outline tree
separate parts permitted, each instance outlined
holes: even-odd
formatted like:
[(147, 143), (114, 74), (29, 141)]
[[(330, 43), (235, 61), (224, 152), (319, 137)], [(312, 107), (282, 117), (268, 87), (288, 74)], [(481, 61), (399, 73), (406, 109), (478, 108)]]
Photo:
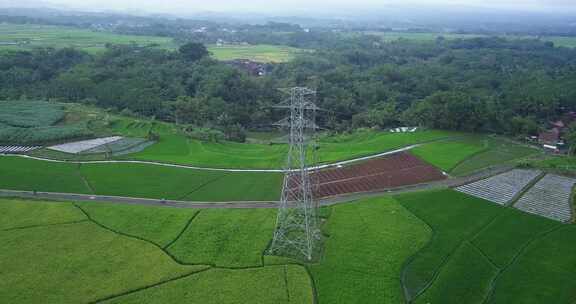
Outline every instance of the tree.
[(179, 48), (179, 52), (184, 59), (188, 61), (197, 61), (204, 57), (208, 56), (209, 54), (208, 50), (206, 48), (203, 44), (197, 43), (188, 43), (183, 45)]
[(576, 123), (572, 123), (571, 125), (570, 123), (569, 129), (566, 134), (565, 138), (569, 147), (569, 154), (573, 156), (576, 151)]

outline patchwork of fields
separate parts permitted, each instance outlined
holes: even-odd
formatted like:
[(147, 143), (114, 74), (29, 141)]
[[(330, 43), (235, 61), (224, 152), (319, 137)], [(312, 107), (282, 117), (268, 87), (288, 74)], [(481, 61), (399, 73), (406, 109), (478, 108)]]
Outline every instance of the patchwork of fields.
[[(178, 45), (169, 37), (135, 35), (125, 35), (71, 27), (29, 24), (12, 24), (2, 23), (0, 27), (0, 50), (5, 51), (28, 50), (41, 47), (63, 48), (72, 47), (91, 53), (103, 52), (107, 44), (119, 44), (123, 45), (134, 44), (142, 46), (152, 46), (163, 49), (177, 49)], [(302, 50), (286, 46), (266, 45), (227, 45), (223, 46), (207, 45), (209, 51), (215, 59), (221, 60), (247, 59), (259, 62), (270, 63), (286, 62), (292, 60)]]
[(121, 35), (112, 33), (100, 32), (70, 27), (27, 24), (23, 25), (17, 24), (5, 24), (0, 24), (0, 49), (5, 51), (12, 50), (27, 50), (39, 47), (50, 47), (59, 48), (72, 47), (93, 53), (102, 51), (107, 43), (114, 44), (130, 44), (134, 43), (141, 46), (155, 45), (159, 47), (168, 49), (176, 47), (171, 38), (150, 36)]
[[(12, 303), (42, 302), (47, 303), (69, 303), (102, 301), (106, 303), (164, 303), (184, 301), (203, 303), (248, 303), (257, 298), (259, 303), (402, 303), (409, 300), (413, 303), (571, 303), (574, 281), (570, 279), (575, 271), (576, 260), (570, 253), (576, 249), (575, 227), (528, 214), (449, 190), (439, 190), (376, 198), (330, 207), (321, 214), (327, 216), (323, 230), (326, 236), (322, 257), (319, 262), (308, 264), (286, 259), (264, 256), (274, 228), (275, 211), (266, 209), (229, 210), (225, 209), (179, 209), (94, 203), (51, 203), (1, 199), (0, 239), (4, 245), (0, 258), (0, 296)], [(35, 268), (26, 267), (29, 260), (35, 261)], [(42, 252), (32, 249), (42, 247)]]

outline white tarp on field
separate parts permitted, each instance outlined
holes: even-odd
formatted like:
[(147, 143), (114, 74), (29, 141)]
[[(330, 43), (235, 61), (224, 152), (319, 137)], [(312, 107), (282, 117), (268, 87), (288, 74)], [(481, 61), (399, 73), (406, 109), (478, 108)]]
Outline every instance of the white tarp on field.
[(54, 150), (62, 152), (75, 154), (83, 152), (94, 148), (100, 146), (110, 144), (123, 138), (119, 136), (114, 136), (112, 137), (100, 138), (96, 139), (80, 141), (63, 144), (48, 147), (48, 149)]
[(0, 146), (0, 154), (11, 154), (24, 153), (32, 151), (41, 148), (38, 146)]

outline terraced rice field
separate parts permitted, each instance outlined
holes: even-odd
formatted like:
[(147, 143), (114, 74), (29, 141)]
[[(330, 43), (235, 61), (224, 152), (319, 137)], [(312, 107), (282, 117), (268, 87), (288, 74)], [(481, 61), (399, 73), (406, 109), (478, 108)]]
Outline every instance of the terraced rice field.
[(561, 176), (552, 174), (547, 174), (522, 196), (514, 206), (516, 208), (523, 211), (535, 214), (563, 222), (567, 222), (571, 220), (572, 214), (571, 198), (573, 189), (576, 183), (576, 179)]
[(532, 181), (542, 173), (537, 170), (514, 169), (514, 170), (482, 180), (455, 188), (458, 191), (499, 204), (504, 205), (510, 202)]
[(408, 153), (398, 153), (390, 156), (364, 162), (360, 164), (347, 166), (342, 168), (327, 169), (314, 174), (313, 177), (317, 179), (319, 184), (317, 195), (319, 197), (327, 197), (350, 193), (373, 191), (445, 179), (447, 177), (436, 168), (422, 161), (416, 157)]

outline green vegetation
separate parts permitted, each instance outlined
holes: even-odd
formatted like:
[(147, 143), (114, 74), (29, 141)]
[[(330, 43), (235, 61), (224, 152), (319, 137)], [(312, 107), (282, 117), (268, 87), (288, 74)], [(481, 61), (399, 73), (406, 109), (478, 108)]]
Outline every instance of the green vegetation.
[(436, 274), (449, 259), (462, 242), (471, 238), (493, 219), (502, 209), (494, 204), (450, 190), (442, 190), (444, 191), (425, 192), (405, 194), (397, 196), (398, 201), (405, 207), (429, 225), (433, 231), (433, 235), (429, 243), (410, 260), (405, 267), (402, 279), (409, 299), (415, 299), (433, 282)]
[(248, 59), (254, 61), (266, 63), (277, 63), (291, 61), (297, 53), (303, 51), (293, 47), (273, 45), (260, 45), (225, 45), (223, 46), (209, 45), (208, 49), (216, 59), (221, 60)]
[(7, 124), (16, 127), (28, 128), (35, 127), (50, 126), (58, 122), (64, 118), (64, 108), (62, 105), (39, 101), (1, 101), (0, 106), (3, 112), (0, 112), (0, 123)]
[(193, 209), (151, 208), (147, 206), (110, 204), (102, 203), (77, 203), (93, 220), (106, 227), (112, 230), (117, 231), (149, 241), (161, 247), (168, 246), (186, 226), (189, 221), (196, 215), (198, 211)]
[(397, 195), (396, 199), (417, 216), (430, 225), (433, 230), (433, 237), (427, 245), (409, 260), (404, 269), (403, 281), (410, 299), (418, 303), (526, 303), (546, 303), (550, 302), (570, 304), (572, 299), (569, 295), (574, 286), (573, 281), (567, 278), (574, 273), (574, 256), (565, 253), (574, 250), (574, 225), (566, 226), (554, 221), (521, 212), (517, 210), (503, 207), (450, 190)]
[[(572, 254), (576, 241), (575, 225), (566, 225), (497, 205), (450, 190), (441, 190), (387, 196), (323, 208), (325, 240), (321, 260), (311, 264), (279, 257), (263, 256), (272, 235), (275, 209), (210, 209), (202, 210), (105, 204), (89, 202), (75, 204), (2, 199), (0, 205), (0, 237), (3, 247), (0, 256), (0, 297), (12, 303), (75, 303), (80, 302), (133, 303), (182, 302), (205, 303), (313, 303), (313, 285), (316, 291), (318, 303), (384, 302), (403, 303), (406, 297), (413, 303), (549, 303), (572, 304), (576, 259)], [(194, 266), (175, 263), (199, 264)], [(28, 266), (34, 260), (34, 268)]]
[(191, 303), (214, 304), (231, 304), (244, 303), (267, 304), (310, 304), (314, 303), (309, 278), (304, 268), (296, 265), (286, 265), (284, 266), (272, 266), (242, 270), (214, 269), (128, 295), (114, 299), (105, 303), (139, 304), (156, 303)]
[(507, 139), (483, 135), (468, 135), (453, 139), (437, 141), (420, 146), (412, 150), (413, 153), (422, 159), (451, 174), (457, 176), (463, 176), (471, 173), (477, 170), (522, 159), (539, 152), (538, 149), (512, 142)]
[(83, 50), (92, 53), (104, 51), (106, 44), (135, 44), (143, 46), (153, 46), (163, 48), (176, 48), (171, 38), (150, 36), (121, 35), (105, 32), (99, 32), (71, 27), (44, 25), (24, 24), (22, 25), (3, 23), (0, 26), (0, 50), (7, 50), (11, 51), (22, 50), (28, 50), (33, 48), (44, 47), (62, 48), (71, 47)]
[(558, 222), (522, 212), (515, 209), (506, 209), (495, 220), (485, 227), (485, 228), (472, 242), (476, 247), (481, 248), (486, 257), (494, 264), (498, 267), (503, 268), (513, 261), (514, 258), (531, 239), (543, 232), (548, 231), (560, 225)]
[(569, 225), (535, 239), (510, 266), (506, 269), (498, 280), (493, 295), (488, 303), (524, 303), (528, 304), (551, 303), (573, 303), (576, 284), (573, 277), (576, 270), (576, 257), (573, 253), (576, 242), (576, 225)]
[(66, 223), (77, 221), (87, 220), (84, 215), (79, 209), (71, 208), (69, 203), (54, 203), (50, 204), (31, 201), (27, 201), (7, 199), (0, 199), (0, 214), (3, 214), (0, 218), (0, 231), (11, 229), (19, 229), (34, 226), (41, 226)]
[(488, 149), (487, 139), (481, 136), (470, 136), (451, 140), (440, 141), (420, 146), (412, 150), (412, 153), (429, 163), (449, 173), (457, 164), (470, 157)]
[(576, 157), (572, 156), (563, 156), (549, 156), (543, 159), (526, 162), (529, 166), (550, 171), (559, 172), (557, 173), (573, 176), (576, 174)]
[[(3, 245), (0, 254), (0, 298), (9, 303), (69, 303), (92, 302), (110, 295), (118, 294), (204, 269), (204, 266), (179, 266), (159, 249), (147, 243), (118, 235), (87, 221), (78, 223), (43, 226), (5, 231), (0, 231), (0, 241)], [(40, 213), (34, 212), (29, 214), (19, 213), (19, 222), (34, 223), (34, 218), (39, 220), (36, 224), (47, 224), (43, 219), (36, 217)], [(29, 203), (9, 202), (9, 206), (20, 209), (20, 205)], [(68, 209), (76, 209), (73, 205), (67, 204)], [(52, 210), (45, 215), (52, 216)], [(10, 212), (15, 215), (16, 210)], [(71, 210), (69, 214), (76, 212)]]
[[(391, 42), (401, 40), (405, 40), (425, 42), (432, 42), (437, 41), (438, 37), (441, 37), (447, 40), (481, 38), (487, 38), (487, 35), (477, 34), (439, 33), (421, 33), (413, 32), (415, 33), (407, 32), (380, 32), (371, 31), (367, 32), (363, 32), (364, 34), (380, 36), (384, 41)], [(532, 39), (539, 39), (543, 41), (548, 41), (553, 42), (556, 47), (567, 47), (572, 48), (576, 47), (576, 38), (572, 37), (552, 36), (539, 36), (541, 37), (522, 35), (499, 35), (499, 37), (511, 40)]]
[(80, 123), (69, 125), (56, 125), (59, 121), (63, 120), (65, 114), (63, 105), (39, 101), (0, 101), (0, 108), (2, 108), (0, 115), (0, 143), (15, 144), (37, 144), (86, 136), (91, 134), (87, 129), (85, 123)]
[(391, 198), (377, 198), (351, 204), (333, 207), (326, 228), (327, 238), (321, 263), (310, 267), (316, 284), (320, 303), (401, 303), (403, 298), (399, 279), (403, 262), (424, 244), (431, 234), (426, 226)]
[(539, 153), (538, 149), (512, 142), (506, 139), (496, 138), (488, 138), (487, 141), (488, 147), (485, 151), (475, 154), (461, 162), (449, 172), (457, 176), (462, 176), (490, 166), (507, 163), (528, 157), (535, 154)]
[(476, 247), (468, 242), (464, 242), (459, 246), (445, 265), (441, 269), (433, 285), (429, 288), (414, 303), (441, 303), (445, 304), (476, 303), (482, 303), (490, 288), (490, 281), (496, 277), (498, 269), (491, 264)]
[[(85, 164), (81, 166), (80, 171), (94, 190), (95, 194), (155, 198), (161, 198), (181, 200), (208, 201), (237, 200), (260, 201), (269, 201), (278, 199), (282, 177), (280, 173), (225, 172), (170, 167), (142, 164)], [(246, 191), (240, 196), (234, 196), (242, 191)]]
[[(91, 193), (104, 195), (127, 196), (159, 199), (194, 200), (211, 202), (223, 200), (268, 201), (278, 199), (282, 177), (280, 173), (223, 172), (170, 167), (156, 165), (115, 163), (103, 164), (86, 164), (80, 165), (69, 163), (58, 163), (6, 156), (0, 158), (0, 173), (3, 177), (0, 181), (0, 189), (74, 193)], [(203, 191), (204, 186), (214, 190)], [(236, 196), (244, 189), (244, 194)]]
[(2, 189), (55, 192), (82, 193), (91, 193), (90, 189), (82, 179), (76, 165), (72, 164), (41, 161), (16, 157), (5, 156), (0, 158), (0, 187)]
[(273, 234), (275, 225), (275, 209), (253, 209), (239, 210), (235, 209), (217, 210), (206, 209), (200, 212), (175, 243), (166, 249), (179, 260), (191, 264), (205, 264), (226, 267), (247, 267), (262, 266), (262, 256)]
[[(285, 158), (286, 145), (245, 144), (229, 142), (214, 143), (188, 139), (182, 134), (167, 133), (171, 135), (161, 136), (159, 142), (143, 151), (126, 157), (139, 160), (160, 161), (205, 167), (228, 168), (281, 168)], [(404, 147), (409, 145), (442, 139), (463, 134), (455, 132), (432, 130), (426, 130), (413, 133), (395, 133), (372, 131), (361, 131), (346, 135), (328, 136), (320, 138), (320, 148), (317, 152), (319, 163), (328, 163), (342, 160), (371, 155)]]

